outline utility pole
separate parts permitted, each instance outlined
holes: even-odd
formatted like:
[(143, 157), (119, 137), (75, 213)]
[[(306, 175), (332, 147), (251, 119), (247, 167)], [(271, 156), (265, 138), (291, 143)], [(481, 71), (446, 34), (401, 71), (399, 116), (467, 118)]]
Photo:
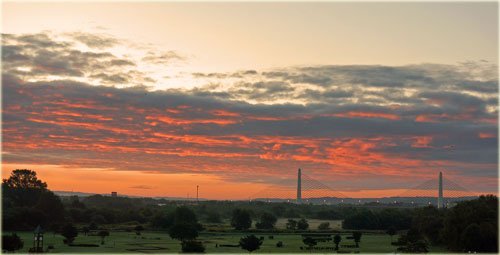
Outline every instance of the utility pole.
[(199, 201), (199, 185), (197, 185), (196, 197), (197, 205)]

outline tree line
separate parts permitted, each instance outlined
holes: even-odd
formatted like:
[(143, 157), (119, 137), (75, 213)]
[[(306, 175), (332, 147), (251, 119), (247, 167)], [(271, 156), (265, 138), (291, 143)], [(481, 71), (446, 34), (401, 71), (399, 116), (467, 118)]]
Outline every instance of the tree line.
[[(307, 230), (309, 225), (306, 219), (343, 220), (343, 229), (360, 230), (385, 230), (390, 235), (400, 234), (400, 238), (395, 243), (402, 252), (408, 251), (413, 252), (425, 251), (426, 244), (444, 244), (450, 251), (465, 252), (498, 252), (498, 200), (495, 195), (482, 196), (475, 200), (459, 202), (456, 206), (439, 210), (432, 206), (420, 208), (365, 208), (358, 206), (337, 205), (333, 206), (285, 203), (270, 203), (255, 201), (203, 201), (195, 205), (182, 204), (186, 202), (147, 198), (111, 197), (99, 195), (84, 197), (59, 197), (47, 188), (47, 184), (37, 178), (35, 171), (24, 169), (13, 170), (10, 177), (2, 182), (3, 215), (2, 220), (4, 231), (32, 230), (40, 224), (46, 229), (56, 231), (66, 228), (68, 233), (72, 231), (67, 223), (83, 225), (88, 229), (99, 229), (100, 225), (123, 223), (132, 223), (154, 229), (170, 231), (172, 237), (180, 240), (188, 249), (197, 245), (195, 238), (203, 226), (198, 222), (219, 223), (227, 219), (235, 230), (248, 230), (253, 226), (258, 229), (274, 229), (278, 218), (289, 218), (286, 224), (287, 230)], [(323, 223), (320, 228), (326, 230), (330, 227)], [(175, 236), (180, 233), (186, 236)], [(71, 241), (71, 233), (67, 239)]]

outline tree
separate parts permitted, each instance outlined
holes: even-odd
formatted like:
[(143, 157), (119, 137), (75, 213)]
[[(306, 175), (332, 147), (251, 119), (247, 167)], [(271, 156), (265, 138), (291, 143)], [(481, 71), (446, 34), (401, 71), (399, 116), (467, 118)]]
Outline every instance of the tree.
[(197, 241), (193, 240), (185, 240), (181, 242), (182, 252), (187, 253), (202, 253), (205, 251), (205, 247), (203, 246), (202, 242)]
[(254, 235), (248, 235), (250, 236), (242, 237), (239, 242), (241, 248), (250, 252), (254, 251), (260, 248), (261, 244), (262, 246), (263, 241), (258, 238)]
[(493, 252), (498, 253), (498, 230), (495, 226), (495, 224), (491, 222), (482, 222), (480, 225), (481, 241), (481, 245), (482, 251), (480, 252)]
[(370, 210), (365, 209), (360, 211), (347, 215), (342, 223), (342, 228), (345, 229), (379, 229), (381, 228), (379, 220), (377, 215)]
[(8, 252), (13, 252), (22, 248), (24, 244), (24, 243), (19, 236), (16, 235), (18, 234), (13, 233), (10, 235), (2, 235), (2, 250), (4, 250)]
[(94, 222), (93, 221), (89, 224), (88, 228), (91, 230), (96, 230), (98, 227), (98, 225)]
[(82, 232), (83, 232), (85, 236), (87, 236), (90, 230), (91, 229), (87, 226), (85, 226), (82, 228)]
[(38, 179), (36, 172), (31, 170), (25, 169), (17, 169), (12, 171), (10, 177), (7, 179), (3, 179), (3, 183), (6, 187), (10, 188), (19, 189), (37, 189), (44, 190), (47, 188), (47, 184)]
[(479, 225), (475, 223), (473, 223), (468, 225), (462, 233), (461, 238), (461, 242), (464, 248), (463, 252), (474, 253), (481, 252), (482, 250), (481, 245), (482, 247), (482, 241), (481, 230)]
[(427, 253), (428, 251), (428, 245), (423, 236), (416, 228), (412, 228), (405, 234), (400, 236), (398, 240), (398, 245), (400, 245), (400, 247), (398, 247), (397, 251), (405, 253)]
[(310, 237), (307, 237), (303, 239), (303, 243), (311, 248), (316, 245), (317, 245), (317, 241), (314, 239)]
[(145, 228), (141, 225), (137, 225), (134, 229), (136, 233), (136, 235), (141, 235), (141, 231), (145, 230), (143, 229)]
[(297, 221), (293, 219), (288, 219), (288, 222), (286, 224), (286, 229), (293, 230), (295, 230), (297, 227)]
[(426, 206), (428, 207), (419, 208), (414, 210), (414, 215), (412, 221), (412, 228), (416, 229), (428, 240), (433, 244), (439, 244), (442, 242), (441, 238), (440, 233), (443, 227), (443, 223), (445, 215), (445, 210), (439, 210), (433, 206)]
[(174, 223), (178, 223), (182, 222), (187, 223), (197, 223), (197, 218), (195, 213), (189, 208), (185, 206), (180, 206), (182, 207), (178, 207), (175, 209), (173, 219)]
[(326, 230), (330, 229), (330, 223), (328, 222), (324, 222), (318, 225), (318, 230)]
[(49, 222), (60, 222), (64, 220), (64, 206), (62, 203), (60, 198), (51, 191), (46, 190), (46, 191), (41, 192), (40, 196), (37, 203), (34, 208), (35, 208), (41, 211), (46, 215)]
[(212, 223), (221, 223), (222, 221), (221, 217), (219, 213), (215, 211), (212, 211), (208, 212), (206, 217), (206, 221)]
[(354, 231), (353, 234), (353, 238), (356, 244), (356, 247), (359, 247), (359, 243), (361, 239), (362, 233), (363, 232), (358, 231)]
[(41, 193), (47, 190), (47, 184), (38, 179), (35, 171), (30, 170), (26, 169), (17, 169), (12, 171), (10, 177), (7, 179), (3, 179), (2, 188), (3, 194), (2, 198), (5, 205), (19, 206), (26, 207), (31, 207), (35, 205), (39, 198)]
[(338, 234), (335, 235), (333, 240), (336, 246), (335, 249), (336, 250), (338, 251), (339, 249), (339, 243), (340, 243), (342, 239), (340, 235)]
[[(480, 226), (481, 240), (482, 246), (479, 252), (488, 253), (498, 253), (498, 197), (491, 195), (481, 196), (477, 199), (457, 203), (457, 205), (448, 210), (444, 216), (443, 227), (440, 232), (441, 239), (450, 251), (462, 252), (471, 247), (464, 247), (471, 244), (466, 241), (464, 243), (463, 236), (469, 236), (469, 234), (464, 234), (465, 230), (472, 224), (476, 224)], [(478, 230), (473, 227), (473, 229), (469, 229), (470, 232)], [(481, 228), (481, 224), (485, 225)]]
[(391, 244), (393, 240), (393, 237), (396, 233), (396, 231), (394, 227), (392, 226), (388, 228), (386, 232), (389, 236), (390, 234), (391, 240)]
[(192, 240), (198, 237), (198, 228), (196, 224), (184, 222), (180, 222), (178, 223), (174, 223), (174, 224), (169, 230), (169, 234), (172, 239), (176, 239), (181, 241), (188, 240)]
[(173, 239), (177, 239), (181, 241), (187, 240), (191, 240), (195, 239), (198, 235), (198, 231), (201, 229), (201, 225), (197, 222), (197, 218), (194, 212), (190, 209), (186, 207), (178, 207), (174, 212), (173, 220), (173, 224), (169, 230), (169, 234)]
[(277, 221), (277, 218), (273, 215), (269, 213), (263, 213), (261, 216), (260, 222), (256, 223), (256, 225), (255, 225), (257, 229), (273, 229)]
[(246, 230), (250, 228), (252, 223), (251, 216), (250, 218), (250, 213), (246, 210), (239, 209), (235, 209), (232, 214), (231, 222), (231, 226), (232, 226), (237, 230)]
[(107, 230), (101, 230), (98, 232), (98, 236), (102, 237), (101, 238), (101, 244), (104, 245), (105, 243), (105, 237), (106, 237), (110, 235), (110, 232)]
[(79, 236), (78, 235), (78, 231), (77, 228), (70, 223), (66, 223), (61, 230), (61, 234), (64, 238), (65, 236), (65, 243), (70, 244), (74, 241), (75, 237)]
[(306, 219), (304, 218), (300, 219), (297, 223), (297, 229), (302, 230), (307, 230), (309, 227), (309, 225)]
[(398, 248), (397, 251), (405, 253), (428, 253), (428, 246), (426, 241), (422, 239), (421, 239), (414, 242), (410, 242), (408, 243), (404, 246)]

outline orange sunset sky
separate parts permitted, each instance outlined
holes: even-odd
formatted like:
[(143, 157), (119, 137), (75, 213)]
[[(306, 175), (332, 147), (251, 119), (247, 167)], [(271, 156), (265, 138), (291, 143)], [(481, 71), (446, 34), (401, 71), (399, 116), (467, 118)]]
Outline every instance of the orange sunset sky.
[(498, 193), (498, 3), (357, 3), (335, 2), (305, 3), (201, 3), (155, 2), (144, 3), (22, 2), (4, 1), (2, 6), (2, 175), (5, 179), (13, 169), (33, 169), (52, 190), (108, 194), (112, 191), (134, 196), (194, 197), (199, 184), (201, 197), (211, 199), (247, 199), (262, 190), (287, 184), (292, 196), (297, 169), (348, 197), (371, 197), (394, 196), (437, 176), (439, 172), (474, 193)]

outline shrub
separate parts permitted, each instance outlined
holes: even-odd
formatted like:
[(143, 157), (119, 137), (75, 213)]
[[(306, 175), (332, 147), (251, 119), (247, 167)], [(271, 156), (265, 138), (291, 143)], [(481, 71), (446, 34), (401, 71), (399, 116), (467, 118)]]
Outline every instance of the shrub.
[(2, 238), (2, 249), (8, 251), (8, 252), (12, 252), (20, 249), (23, 247), (24, 243), (18, 235), (14, 233), (10, 235), (3, 235)]
[(324, 222), (322, 223), (318, 226), (318, 230), (326, 230), (330, 229), (330, 223), (328, 222)]
[(259, 249), (262, 244), (262, 240), (261, 240), (254, 235), (248, 235), (250, 236), (242, 237), (239, 242), (239, 243), (242, 249), (246, 250), (250, 252)]
[(71, 244), (78, 235), (78, 231), (75, 226), (74, 226), (70, 223), (66, 223), (68, 224), (64, 225), (61, 231), (61, 235), (64, 237), (65, 237), (64, 243), (67, 244)]

